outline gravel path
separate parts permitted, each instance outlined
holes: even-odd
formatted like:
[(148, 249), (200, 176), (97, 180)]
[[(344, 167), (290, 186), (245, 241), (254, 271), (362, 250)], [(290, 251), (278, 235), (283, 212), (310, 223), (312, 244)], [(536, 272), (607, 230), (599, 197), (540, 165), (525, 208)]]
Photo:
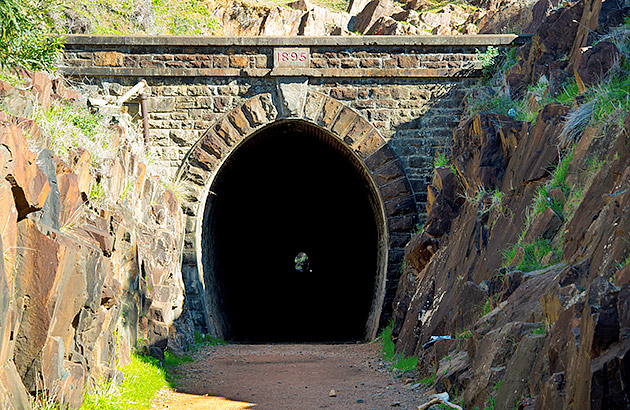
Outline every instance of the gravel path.
[(423, 388), (404, 375), (390, 371), (380, 358), (381, 344), (309, 345), (233, 345), (208, 347), (196, 353), (193, 362), (183, 364), (178, 367), (177, 391), (162, 391), (154, 407), (161, 410), (242, 409), (271, 410), (342, 409), (415, 409), (427, 398)]

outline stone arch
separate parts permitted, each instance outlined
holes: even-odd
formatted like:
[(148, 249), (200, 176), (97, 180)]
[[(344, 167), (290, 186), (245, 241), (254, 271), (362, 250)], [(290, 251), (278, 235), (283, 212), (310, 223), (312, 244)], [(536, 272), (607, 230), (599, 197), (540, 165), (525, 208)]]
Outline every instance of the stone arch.
[[(305, 85), (299, 85), (288, 93), (279, 84), (278, 94), (262, 93), (247, 100), (217, 120), (191, 148), (178, 171), (177, 178), (184, 187), (187, 199), (184, 204), (186, 218), (182, 268), (186, 291), (186, 306), (195, 326), (219, 337), (224, 337), (227, 325), (223, 321), (216, 284), (208, 271), (201, 249), (206, 205), (212, 184), (221, 167), (237, 148), (266, 127), (285, 121), (297, 121), (317, 129), (335, 139), (359, 165), (374, 194), (379, 230), (378, 269), (372, 306), (366, 327), (365, 340), (374, 338), (383, 320), (390, 313), (403, 256), (401, 248), (410, 236), (418, 221), (415, 198), (403, 167), (394, 152), (376, 128), (354, 110), (338, 101), (321, 93), (308, 90)], [(398, 251), (390, 251), (396, 244)]]

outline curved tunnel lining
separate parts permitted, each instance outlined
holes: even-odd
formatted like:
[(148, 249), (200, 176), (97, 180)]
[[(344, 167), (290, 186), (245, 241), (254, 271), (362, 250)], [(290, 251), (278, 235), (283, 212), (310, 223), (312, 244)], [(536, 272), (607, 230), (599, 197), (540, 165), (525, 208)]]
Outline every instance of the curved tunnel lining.
[[(379, 195), (363, 163), (339, 141), (324, 130), (303, 121), (282, 121), (267, 126), (242, 142), (223, 164), (212, 182), (204, 214), (202, 233), (202, 257), (208, 298), (218, 301), (210, 310), (210, 318), (226, 339), (248, 342), (342, 342), (365, 340), (375, 336), (382, 304), (387, 254), (387, 234), (383, 209)], [(309, 255), (310, 266), (303, 273), (295, 269), (294, 259), (300, 251)]]

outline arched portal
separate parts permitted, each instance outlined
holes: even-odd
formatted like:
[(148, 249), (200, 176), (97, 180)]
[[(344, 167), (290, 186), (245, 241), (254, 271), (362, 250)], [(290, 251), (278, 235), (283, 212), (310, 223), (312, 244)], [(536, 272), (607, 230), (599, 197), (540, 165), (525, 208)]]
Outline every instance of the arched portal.
[(312, 125), (298, 121), (282, 121), (263, 128), (234, 150), (218, 172), (210, 189), (212, 198), (207, 205), (202, 247), (210, 274), (218, 286), (220, 306), (226, 325), (226, 335), (230, 340), (253, 342), (344, 342), (365, 340), (366, 327), (377, 291), (379, 237), (385, 233), (380, 200), (362, 165), (351, 152), (332, 136)]
[[(373, 338), (391, 308), (403, 255), (400, 249), (414, 228), (417, 218), (414, 196), (404, 171), (395, 154), (377, 130), (355, 111), (328, 96), (308, 90), (300, 100), (283, 101), (282, 95), (258, 94), (217, 120), (189, 151), (177, 175), (187, 191), (187, 200), (183, 205), (187, 216), (182, 265), (186, 297), (186, 308), (197, 329), (228, 339), (259, 342), (287, 341), (332, 342), (367, 340)], [(308, 256), (311, 265), (301, 271), (295, 269), (295, 258), (301, 251)]]

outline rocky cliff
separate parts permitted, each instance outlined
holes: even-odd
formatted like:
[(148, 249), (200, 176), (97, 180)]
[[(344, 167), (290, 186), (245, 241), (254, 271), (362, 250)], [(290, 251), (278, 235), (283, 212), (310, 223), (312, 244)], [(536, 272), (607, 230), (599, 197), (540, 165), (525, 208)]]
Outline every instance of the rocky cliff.
[[(420, 371), (433, 378), (435, 391), (447, 391), (467, 408), (528, 409), (566, 409), (571, 408), (620, 409), (629, 407), (630, 379), (630, 297), (630, 115), (623, 105), (585, 127), (575, 126), (576, 114), (590, 112), (584, 105), (599, 103), (587, 99), (589, 87), (607, 87), (607, 76), (615, 75), (614, 61), (624, 61), (623, 48), (603, 41), (589, 48), (589, 35), (607, 27), (606, 22), (627, 14), (628, 9), (586, 0), (552, 12), (536, 29), (532, 41), (517, 51), (515, 64), (507, 70), (502, 86), (484, 90), (524, 100), (526, 105), (541, 104), (534, 122), (519, 121), (511, 114), (480, 113), (463, 120), (455, 130), (449, 168), (437, 168), (428, 193), (427, 220), (423, 229), (406, 247), (406, 264), (396, 298), (393, 329), (398, 352), (419, 355)], [(574, 76), (583, 94), (568, 104), (540, 103), (533, 86), (544, 76), (544, 93), (551, 102), (564, 91), (567, 78)], [(430, 344), (432, 335), (451, 337)], [(617, 75), (627, 79), (623, 68)]]
[(443, 35), (507, 33), (522, 32), (529, 33), (533, 31), (532, 21), (539, 21), (548, 11), (559, 7), (559, 1), (548, 1), (534, 9), (534, 0), (473, 0), (469, 1), (409, 0), (402, 2), (391, 0), (352, 0), (345, 2), (297, 0), (284, 3), (265, 1), (238, 0), (185, 2), (174, 0), (170, 2), (131, 0), (124, 6), (117, 6), (115, 0), (99, 0), (92, 2), (71, 2), (65, 9), (64, 16), (58, 24), (64, 32), (76, 34), (93, 33), (103, 34), (196, 35), (247, 36), (279, 36), (374, 35)]
[(183, 216), (175, 195), (164, 187), (132, 151), (132, 137), (121, 124), (113, 126), (104, 134), (94, 135), (95, 141), (107, 140), (112, 154), (98, 159), (83, 148), (71, 147), (66, 158), (59, 157), (50, 149), (52, 141), (32, 119), (36, 110), (45, 113), (62, 103), (70, 112), (85, 110), (76, 93), (66, 88), (60, 80), (51, 81), (46, 74), (23, 72), (18, 87), (0, 80), (0, 228), (2, 257), (0, 261), (0, 409), (28, 409), (28, 393), (47, 392), (74, 408), (81, 406), (85, 387), (98, 380), (120, 380), (122, 375), (116, 368), (128, 360), (131, 347), (146, 348), (158, 356), (166, 347), (182, 349), (173, 324), (181, 314), (184, 293), (180, 270)]

